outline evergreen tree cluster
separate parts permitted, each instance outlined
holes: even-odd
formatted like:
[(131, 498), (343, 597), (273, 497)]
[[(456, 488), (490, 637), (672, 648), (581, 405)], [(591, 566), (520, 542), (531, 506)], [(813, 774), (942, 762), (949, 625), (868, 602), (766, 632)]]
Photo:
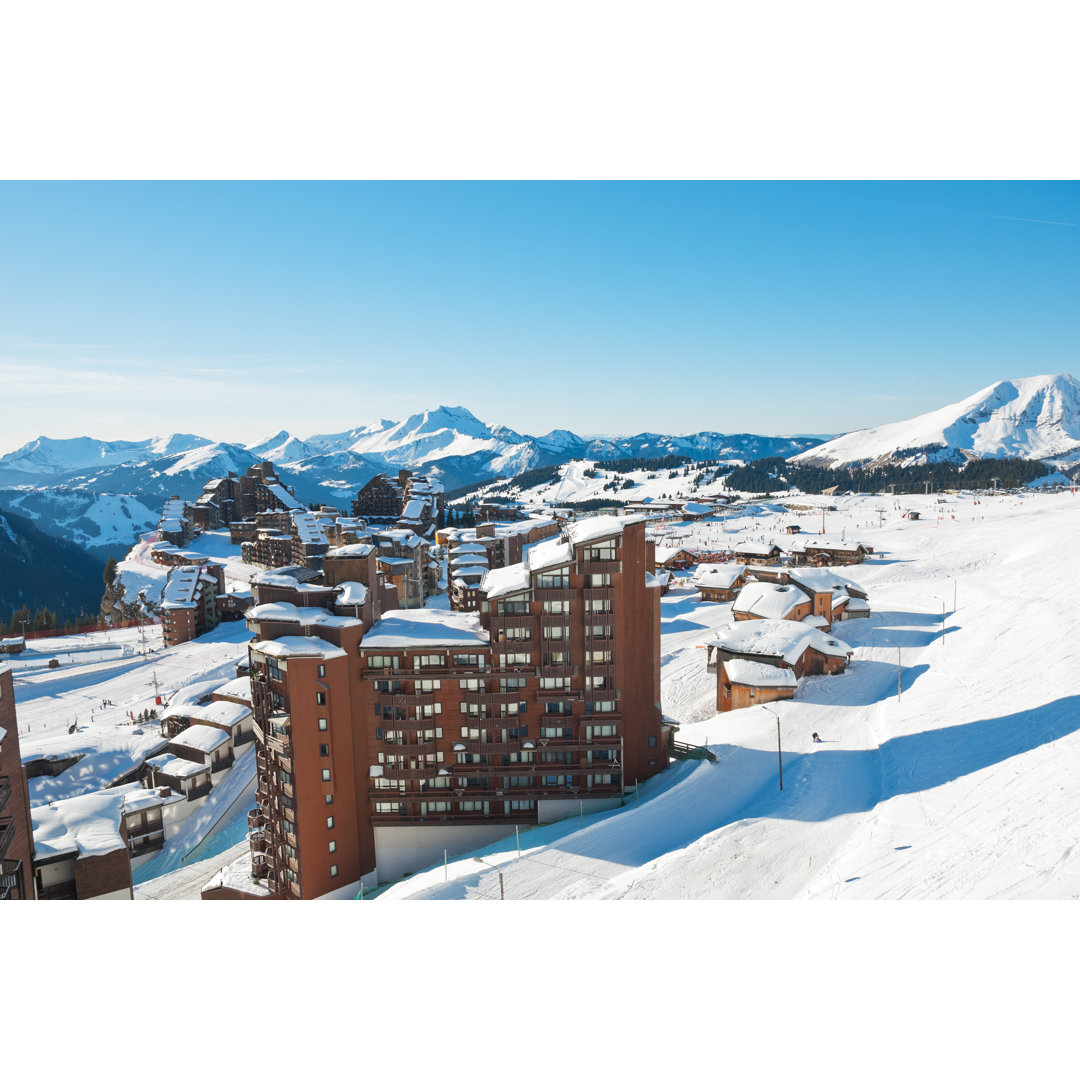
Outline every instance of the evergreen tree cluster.
[(684, 455), (669, 454), (662, 457), (646, 458), (630, 458), (596, 461), (595, 469), (610, 472), (625, 473), (635, 471), (654, 471), (671, 470), (683, 467), (692, 460)]
[(62, 623), (56, 613), (46, 607), (40, 607), (32, 612), (25, 603), (21, 608), (12, 610), (10, 619), (6, 623), (0, 618), (0, 636), (20, 636), (25, 633), (54, 630), (74, 630), (97, 624), (97, 615), (83, 613), (74, 617), (68, 617)]
[(904, 467), (895, 465), (870, 468), (848, 468), (832, 469), (820, 466), (793, 463), (781, 457), (768, 457), (755, 460), (732, 470), (726, 477), (727, 487), (753, 493), (779, 492), (794, 487), (808, 494), (819, 494), (826, 488), (838, 486), (843, 490), (878, 492), (894, 487), (897, 494), (924, 493), (929, 482), (931, 490), (982, 490), (992, 488), (995, 476), (1001, 489), (1020, 487), (1051, 472), (1042, 462), (1019, 459), (977, 459), (964, 463), (942, 462)]

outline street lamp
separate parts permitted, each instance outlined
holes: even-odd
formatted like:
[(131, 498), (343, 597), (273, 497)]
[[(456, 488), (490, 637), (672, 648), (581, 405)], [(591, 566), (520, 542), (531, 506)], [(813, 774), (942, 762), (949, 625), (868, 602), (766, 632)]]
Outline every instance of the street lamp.
[(503, 877), (501, 869), (494, 864), (488, 863), (483, 859), (478, 857), (474, 857), (474, 861), (482, 864), (496, 870), (499, 878), (500, 892), (500, 900), (505, 900)]
[(780, 726), (780, 720), (778, 714), (772, 709), (765, 705), (761, 706), (776, 718), (777, 732), (777, 743), (779, 776), (779, 786), (781, 791), (783, 790), (782, 769), (781, 739)]

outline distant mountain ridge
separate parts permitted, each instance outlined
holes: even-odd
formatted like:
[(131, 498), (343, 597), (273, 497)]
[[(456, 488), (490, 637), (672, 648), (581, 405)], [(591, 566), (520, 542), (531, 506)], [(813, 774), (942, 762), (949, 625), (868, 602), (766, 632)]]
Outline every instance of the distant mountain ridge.
[(892, 465), (913, 465), (947, 461), (961, 462), (971, 458), (1018, 458), (1043, 461), (1062, 470), (1080, 463), (1080, 381), (1066, 373), (998, 381), (959, 402), (911, 419), (843, 434), (793, 457), (795, 462), (840, 468)]

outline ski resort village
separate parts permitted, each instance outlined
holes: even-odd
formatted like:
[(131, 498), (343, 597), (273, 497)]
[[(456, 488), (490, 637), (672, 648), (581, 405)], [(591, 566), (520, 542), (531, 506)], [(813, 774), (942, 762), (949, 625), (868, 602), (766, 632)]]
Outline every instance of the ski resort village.
[[(106, 571), (104, 600), (91, 625), (47, 630), (9, 623), (0, 641), (0, 895), (7, 899), (361, 900), (1078, 898), (1080, 722), (1074, 664), (1080, 579), (1071, 571), (1080, 507), (1073, 479), (1080, 448), (1075, 414), (1043, 405), (1077, 389), (1069, 375), (1005, 383), (911, 424), (754, 452), (700, 439), (696, 454), (658, 436), (629, 449), (593, 447), (567, 432), (546, 436), (549, 465), (493, 441), (466, 410), (438, 410), (395, 428), (386, 421), (332, 454), (382, 453), (382, 469), (349, 487), (332, 468), (321, 482), (289, 465), (312, 456), (285, 433), (201, 479), (199, 492), (161, 491), (155, 521), (134, 521), (135, 541)], [(24, 482), (6, 491), (4, 514), (34, 507), (33, 454), (0, 463)], [(480, 479), (458, 484), (463, 452), (488, 451)], [(1033, 411), (1062, 438), (1031, 450), (1040, 426), (1017, 427)], [(992, 452), (1025, 437), (1029, 453), (1007, 460)], [(1003, 409), (1018, 396), (1026, 402), (1004, 434)], [(976, 441), (962, 454), (951, 440), (955, 430)]]

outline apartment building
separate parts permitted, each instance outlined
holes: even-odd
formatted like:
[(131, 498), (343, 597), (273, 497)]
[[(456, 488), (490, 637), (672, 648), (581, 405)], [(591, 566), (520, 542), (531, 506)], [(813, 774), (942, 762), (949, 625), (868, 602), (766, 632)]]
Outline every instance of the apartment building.
[(32, 833), (29, 794), (21, 757), (11, 668), (0, 662), (0, 899), (34, 899), (32, 875)]
[[(523, 563), (487, 572), (477, 613), (421, 608), (383, 612), (376, 622), (280, 601), (250, 609), (247, 621), (259, 638), (249, 646), (260, 803), (249, 819), (253, 876), (267, 883), (273, 895), (309, 899), (348, 884), (392, 880), (434, 862), (445, 850), (456, 855), (513, 833), (515, 827), (618, 806), (627, 788), (667, 766), (667, 736), (660, 708), (660, 590), (650, 574), (643, 520), (608, 517), (572, 523), (565, 534), (532, 547)], [(330, 552), (327, 565), (345, 556)]]
[(161, 605), (164, 647), (169, 647), (190, 641), (217, 626), (219, 622), (218, 597), (225, 593), (224, 572), (220, 564), (208, 564), (175, 568), (170, 570), (162, 595)]

